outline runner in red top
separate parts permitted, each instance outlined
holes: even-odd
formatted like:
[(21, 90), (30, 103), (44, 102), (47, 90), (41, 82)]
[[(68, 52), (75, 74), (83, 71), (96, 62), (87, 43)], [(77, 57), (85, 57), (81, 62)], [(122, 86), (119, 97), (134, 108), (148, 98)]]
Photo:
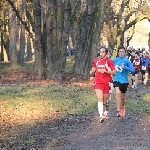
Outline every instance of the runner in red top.
[(90, 74), (93, 74), (95, 71), (95, 74), (93, 88), (95, 90), (97, 98), (98, 98), (98, 109), (100, 116), (100, 122), (103, 122), (106, 117), (108, 112), (103, 112), (103, 104), (106, 105), (106, 102), (109, 96), (110, 85), (109, 87), (109, 85), (112, 80), (112, 74), (115, 74), (115, 67), (113, 61), (107, 57), (107, 55), (108, 49), (105, 47), (101, 47), (100, 50), (100, 54), (99, 58), (96, 58), (93, 62), (93, 66), (91, 72), (90, 70)]
[(132, 63), (135, 70), (135, 71), (136, 72), (132, 73), (132, 77), (134, 85), (134, 90), (137, 90), (138, 80), (138, 76), (140, 69), (140, 59), (138, 55), (136, 54), (135, 53), (135, 58), (133, 59), (133, 63)]

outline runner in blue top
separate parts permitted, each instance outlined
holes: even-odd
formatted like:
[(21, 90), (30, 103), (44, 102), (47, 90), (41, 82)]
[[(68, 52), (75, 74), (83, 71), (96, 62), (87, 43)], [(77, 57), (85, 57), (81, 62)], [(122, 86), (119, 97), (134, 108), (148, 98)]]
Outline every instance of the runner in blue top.
[(135, 70), (132, 64), (125, 56), (126, 51), (124, 47), (122, 46), (121, 46), (118, 48), (119, 52), (118, 56), (117, 58), (113, 60), (115, 65), (116, 70), (116, 74), (114, 75), (113, 82), (116, 94), (116, 99), (117, 113), (117, 117), (121, 117), (120, 116), (124, 117), (125, 113), (125, 93), (126, 93), (129, 82), (128, 79), (128, 73), (131, 72), (135, 72)]
[(146, 84), (148, 80), (148, 66), (150, 63), (150, 58), (148, 56), (148, 52), (143, 51), (143, 56), (141, 58), (141, 68), (142, 80), (144, 81), (142, 81), (146, 87)]

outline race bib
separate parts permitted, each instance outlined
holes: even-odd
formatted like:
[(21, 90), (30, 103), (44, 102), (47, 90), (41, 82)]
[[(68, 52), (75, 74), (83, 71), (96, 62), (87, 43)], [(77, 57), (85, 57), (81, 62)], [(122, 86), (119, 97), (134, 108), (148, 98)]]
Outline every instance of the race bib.
[(137, 66), (141, 64), (138, 62), (133, 63)]
[(101, 72), (101, 70), (105, 69), (105, 65), (98, 65), (97, 68), (98, 68), (98, 72)]
[(146, 66), (142, 66), (142, 70), (146, 70)]

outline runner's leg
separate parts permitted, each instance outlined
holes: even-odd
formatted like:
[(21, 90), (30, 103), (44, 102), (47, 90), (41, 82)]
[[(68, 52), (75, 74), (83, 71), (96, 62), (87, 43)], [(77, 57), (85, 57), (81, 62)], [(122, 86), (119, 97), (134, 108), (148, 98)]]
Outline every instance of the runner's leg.
[(135, 74), (135, 91), (137, 89), (138, 81), (138, 74), (139, 73)]
[(121, 106), (123, 107), (120, 107), (124, 109), (125, 107), (125, 93), (121, 93)]
[[(105, 108), (104, 115), (106, 115), (107, 116), (109, 110), (109, 105), (107, 104), (108, 102), (107, 102), (109, 98), (109, 94), (104, 94), (104, 98), (103, 98), (104, 103), (103, 104)], [(107, 103), (106, 102), (107, 102)]]
[(132, 80), (131, 78), (132, 84), (132, 88), (134, 88), (135, 76), (136, 75), (132, 74)]
[(121, 93), (121, 101), (122, 105), (121, 110), (121, 117), (124, 117), (125, 115), (125, 93)]
[(144, 80), (145, 86), (148, 80), (148, 72), (146, 72), (145, 75), (145, 76)]
[(120, 111), (121, 97), (120, 99), (121, 93), (121, 92), (119, 88), (120, 87), (115, 87), (116, 101), (117, 112), (118, 111)]
[(98, 109), (100, 117), (104, 116), (103, 115), (103, 91), (99, 89), (95, 89), (96, 95), (98, 99)]

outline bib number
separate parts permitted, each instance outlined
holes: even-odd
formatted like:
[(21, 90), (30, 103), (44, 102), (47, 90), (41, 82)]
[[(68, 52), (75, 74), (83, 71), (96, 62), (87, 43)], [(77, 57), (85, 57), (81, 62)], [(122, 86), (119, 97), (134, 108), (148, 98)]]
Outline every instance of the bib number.
[(142, 70), (146, 70), (146, 66), (142, 66)]

